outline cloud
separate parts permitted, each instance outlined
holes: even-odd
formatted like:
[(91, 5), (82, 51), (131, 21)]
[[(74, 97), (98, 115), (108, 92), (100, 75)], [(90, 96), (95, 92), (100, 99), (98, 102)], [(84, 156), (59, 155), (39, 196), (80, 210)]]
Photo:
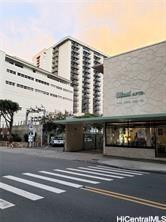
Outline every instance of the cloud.
[(82, 12), (79, 17), (79, 22), (81, 27), (83, 27), (81, 31), (76, 33), (77, 36), (91, 45), (111, 55), (117, 54), (126, 51), (164, 40), (166, 36), (166, 13), (165, 15), (166, 7), (166, 0), (145, 0), (108, 0), (110, 1), (104, 0), (102, 1), (96, 1), (91, 4), (87, 4)]
[(166, 0), (93, 0), (76, 0), (46, 0), (0, 0), (0, 49), (17, 56), (30, 60), (35, 53), (54, 44), (66, 35), (71, 35), (90, 45), (99, 50), (112, 55), (116, 54), (136, 48), (163, 40), (166, 36), (166, 17), (165, 13), (166, 9)]
[[(42, 1), (37, 0), (31, 1), (27, 0), (22, 2), (14, 0), (15, 1), (8, 1), (0, 5), (0, 24), (1, 28), (0, 33), (0, 48), (8, 53), (14, 54), (25, 59), (31, 60), (32, 56), (43, 48), (47, 48), (54, 44), (66, 35), (71, 34), (74, 27), (74, 21), (76, 20), (74, 11), (77, 9), (77, 5), (72, 4), (63, 2), (55, 1)], [(24, 14), (24, 11), (26, 8), (28, 9)]]

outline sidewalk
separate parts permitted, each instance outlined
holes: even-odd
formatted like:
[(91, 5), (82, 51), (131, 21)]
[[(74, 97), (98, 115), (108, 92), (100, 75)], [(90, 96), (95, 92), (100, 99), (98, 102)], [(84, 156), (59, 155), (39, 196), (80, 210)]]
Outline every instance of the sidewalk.
[(166, 175), (166, 158), (163, 158), (163, 161), (152, 161), (127, 159), (104, 156), (100, 153), (84, 152), (63, 152), (63, 148), (47, 148), (49, 147), (41, 148), (15, 148), (13, 149), (4, 147), (0, 147), (0, 151), (5, 152), (19, 154), (23, 154), (42, 157), (60, 159), (70, 160), (79, 161), (85, 161), (91, 163), (101, 164), (107, 166), (117, 167), (127, 169), (142, 171), (156, 172), (161, 173), (165, 173)]

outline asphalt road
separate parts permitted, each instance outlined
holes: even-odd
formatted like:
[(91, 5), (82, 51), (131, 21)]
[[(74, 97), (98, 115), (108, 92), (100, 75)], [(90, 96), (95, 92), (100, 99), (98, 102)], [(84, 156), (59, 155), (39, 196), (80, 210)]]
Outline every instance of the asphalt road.
[[(92, 164), (82, 161), (75, 161), (40, 157), (23, 154), (19, 154), (0, 152), (0, 222), (108, 222), (125, 221), (120, 220), (121, 216), (141, 217), (158, 216), (160, 217), (166, 215), (166, 175), (162, 174), (138, 172), (133, 171), (117, 170), (117, 168), (107, 168), (96, 164)], [(57, 174), (52, 176), (47, 172)], [(45, 173), (38, 171), (46, 171)], [(117, 220), (117, 215), (120, 219)], [(163, 221), (166, 222), (166, 217)], [(30, 173), (25, 175), (24, 173)], [(6, 200), (9, 204), (5, 202)]]

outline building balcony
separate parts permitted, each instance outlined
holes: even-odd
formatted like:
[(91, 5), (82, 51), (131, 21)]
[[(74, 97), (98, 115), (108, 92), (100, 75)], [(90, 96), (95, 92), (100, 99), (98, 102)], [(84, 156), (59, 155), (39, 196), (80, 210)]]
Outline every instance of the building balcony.
[(100, 61), (99, 60), (102, 58), (96, 55), (94, 55), (94, 60)]
[(73, 51), (74, 51), (78, 52), (80, 48), (79, 46), (73, 45), (71, 47)]
[(75, 63), (79, 64), (79, 58), (75, 56), (71, 56), (71, 62), (77, 62)]
[(74, 93), (74, 97), (78, 97), (79, 95), (79, 94), (77, 90), (74, 90), (73, 95)]
[(76, 64), (71, 64), (71, 69), (73, 69), (78, 70), (79, 68), (78, 64), (74, 63)]
[(74, 85), (74, 86), (71, 84), (72, 85), (74, 89), (74, 93), (79, 91), (79, 86), (78, 85)]
[(83, 64), (82, 69), (83, 67), (83, 71), (87, 71), (90, 70), (91, 67), (89, 66), (87, 66)]
[(72, 86), (78, 86), (79, 85), (78, 81), (74, 80), (73, 82), (72, 80)]
[(77, 57), (81, 54), (77, 51), (72, 50), (71, 53), (72, 57), (73, 56)]
[(95, 93), (94, 91), (94, 96), (96, 97), (100, 97), (101, 96), (101, 92), (100, 91), (96, 91)]
[(95, 81), (94, 79), (94, 85), (101, 86), (101, 80), (100, 79), (96, 79)]
[(71, 80), (72, 82), (77, 81), (78, 81), (78, 76), (76, 75), (72, 76), (71, 75)]
[(100, 74), (96, 74), (95, 72), (94, 77), (94, 79), (97, 80), (97, 79), (101, 79), (101, 75)]

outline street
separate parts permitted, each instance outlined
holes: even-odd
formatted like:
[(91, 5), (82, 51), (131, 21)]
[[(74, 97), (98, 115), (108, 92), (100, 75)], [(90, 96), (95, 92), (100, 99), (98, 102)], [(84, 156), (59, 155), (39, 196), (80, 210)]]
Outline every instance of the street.
[(166, 211), (166, 194), (165, 190), (166, 182), (166, 175), (158, 173), (151, 173), (140, 171), (120, 169), (82, 161), (77, 161), (42, 157), (23, 154), (0, 152), (0, 221), (5, 222), (65, 222), (117, 222), (117, 217), (126, 216), (137, 217), (164, 216)]

